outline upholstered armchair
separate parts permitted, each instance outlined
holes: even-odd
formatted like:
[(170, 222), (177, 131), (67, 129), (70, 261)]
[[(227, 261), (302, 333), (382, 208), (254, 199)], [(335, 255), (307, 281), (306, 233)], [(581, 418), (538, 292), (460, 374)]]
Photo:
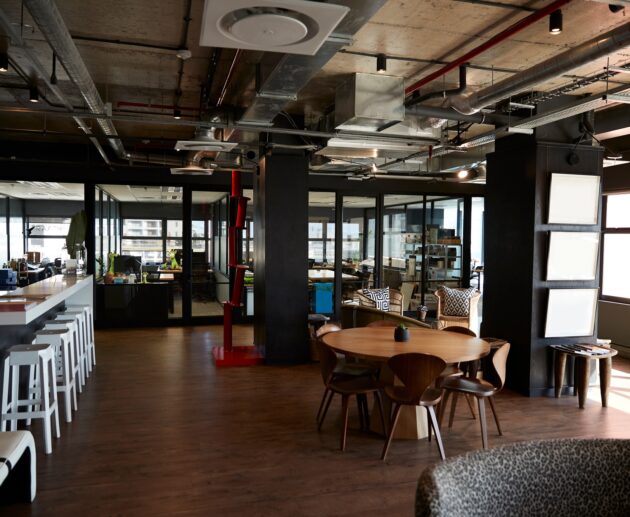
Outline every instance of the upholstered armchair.
[[(403, 314), (403, 296), (400, 291), (390, 288), (383, 288), (388, 289), (389, 295), (389, 312), (392, 312), (401, 315)], [(366, 296), (360, 289), (354, 292), (354, 299), (358, 301), (360, 306), (362, 306), (376, 309), (377, 305), (375, 301)]]
[[(447, 294), (443, 287), (434, 292), (437, 302), (437, 307), (436, 316), (438, 329), (442, 329), (446, 327), (454, 325), (469, 328), (476, 328), (478, 315), (478, 303), (482, 293), (475, 291), (469, 298), (468, 315), (453, 315), (445, 314), (445, 307)], [(468, 288), (451, 288), (453, 291), (466, 292)]]
[(591, 515), (606, 516), (630, 515), (630, 494), (627, 474), (630, 470), (630, 439), (561, 439), (517, 443), (487, 450), (469, 453), (428, 467), (420, 476), (417, 488), (415, 511), (416, 517), (450, 517), (455, 515), (478, 516), (552, 515), (557, 516)]

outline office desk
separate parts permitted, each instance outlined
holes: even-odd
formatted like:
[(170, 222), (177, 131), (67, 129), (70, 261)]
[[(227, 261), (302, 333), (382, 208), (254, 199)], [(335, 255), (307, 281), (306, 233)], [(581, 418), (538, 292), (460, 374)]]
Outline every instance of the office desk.
[[(330, 281), (334, 281), (335, 272), (330, 270), (312, 269), (308, 269), (308, 277), (309, 281), (313, 282)], [(342, 281), (356, 281), (360, 280), (358, 276), (342, 273)]]

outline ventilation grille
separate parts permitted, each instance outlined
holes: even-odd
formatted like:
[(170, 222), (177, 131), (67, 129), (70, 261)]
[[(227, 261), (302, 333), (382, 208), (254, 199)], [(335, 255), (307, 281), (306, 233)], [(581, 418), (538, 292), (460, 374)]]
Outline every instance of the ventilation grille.
[(307, 55), (314, 55), (339, 23), (349, 11), (349, 7), (326, 3), (300, 0), (205, 0), (200, 41), (201, 46), (232, 48)]

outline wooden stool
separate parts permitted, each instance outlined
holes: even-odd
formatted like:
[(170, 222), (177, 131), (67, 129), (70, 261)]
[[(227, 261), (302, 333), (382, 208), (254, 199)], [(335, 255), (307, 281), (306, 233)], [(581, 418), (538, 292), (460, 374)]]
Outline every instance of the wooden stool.
[(612, 358), (617, 354), (617, 350), (603, 346), (593, 345), (583, 345), (595, 349), (600, 349), (605, 352), (598, 354), (584, 354), (577, 350), (562, 349), (553, 346), (555, 354), (555, 397), (559, 399), (563, 383), (566, 365), (566, 358), (569, 355), (575, 358), (575, 384), (577, 388), (579, 408), (583, 410), (588, 390), (590, 370), (590, 360), (595, 359), (599, 360), (600, 389), (602, 406), (607, 408), (607, 402), (612, 366)]
[(76, 411), (78, 410), (77, 403), (75, 377), (73, 373), (74, 355), (74, 347), (71, 341), (71, 330), (67, 329), (46, 329), (36, 332), (34, 344), (43, 344), (50, 343), (55, 347), (56, 363), (56, 383), (57, 391), (64, 394), (65, 410), (65, 414), (66, 422), (72, 422), (72, 407)]
[[(55, 429), (55, 437), (60, 438), (56, 384), (55, 379), (56, 375), (55, 371), (54, 348), (49, 344), (32, 344), (30, 345), (17, 345), (10, 348), (4, 363), (4, 370), (1, 412), (1, 430), (5, 432), (7, 422), (11, 422), (11, 431), (17, 431), (17, 420), (29, 420), (33, 418), (43, 418), (44, 426), (45, 453), (49, 455), (52, 451), (51, 428), (51, 417), (54, 417)], [(26, 399), (19, 399), (20, 368), (21, 366), (34, 367), (39, 370), (39, 398), (33, 400), (30, 391), (33, 386), (29, 386)], [(19, 411), (20, 407), (27, 407), (27, 411)], [(12, 393), (9, 398), (9, 389)], [(39, 409), (34, 410), (33, 406)]]
[(93, 309), (91, 305), (67, 305), (67, 312), (77, 310), (81, 310), (84, 312), (86, 320), (86, 337), (88, 352), (89, 370), (91, 373), (92, 367), (96, 365), (95, 347), (94, 324), (94, 320)]
[(77, 332), (75, 336), (78, 344), (78, 359), (80, 367), (80, 385), (84, 387), (88, 375), (87, 360), (87, 345), (85, 337), (85, 317), (83, 313), (78, 314), (70, 313), (59, 313), (53, 321), (58, 322), (68, 322), (75, 321)]
[(80, 334), (82, 354), (81, 356), (84, 373), (84, 377), (87, 379), (92, 369), (89, 354), (89, 339), (88, 320), (86, 312), (80, 308), (75, 308), (71, 309), (67, 309), (57, 314), (57, 318), (76, 318), (78, 325), (80, 328)]
[(71, 375), (75, 383), (75, 387), (79, 393), (82, 393), (80, 356), (80, 345), (78, 337), (78, 331), (76, 321), (68, 319), (69, 320), (55, 320), (47, 321), (44, 327), (44, 330), (68, 330), (70, 333), (70, 357)]

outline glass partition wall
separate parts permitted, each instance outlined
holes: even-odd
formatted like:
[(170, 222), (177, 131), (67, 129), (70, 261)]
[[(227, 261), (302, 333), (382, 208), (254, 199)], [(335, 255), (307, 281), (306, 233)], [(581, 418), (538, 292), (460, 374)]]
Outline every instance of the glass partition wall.
[(229, 192), (214, 192), (192, 191), (192, 272), (191, 287), (192, 291), (191, 312), (192, 317), (211, 316), (223, 316), (222, 302), (230, 299), (229, 282), (227, 239), (229, 222), (228, 215)]
[(376, 197), (344, 196), (342, 204), (342, 303), (354, 300), (356, 291), (363, 288), (372, 288), (374, 284), (375, 252), (376, 244)]
[(308, 223), (308, 270), (309, 308), (311, 313), (330, 314), (335, 313), (335, 250), (336, 228), (335, 220), (336, 208), (336, 196), (334, 192), (309, 192)]

